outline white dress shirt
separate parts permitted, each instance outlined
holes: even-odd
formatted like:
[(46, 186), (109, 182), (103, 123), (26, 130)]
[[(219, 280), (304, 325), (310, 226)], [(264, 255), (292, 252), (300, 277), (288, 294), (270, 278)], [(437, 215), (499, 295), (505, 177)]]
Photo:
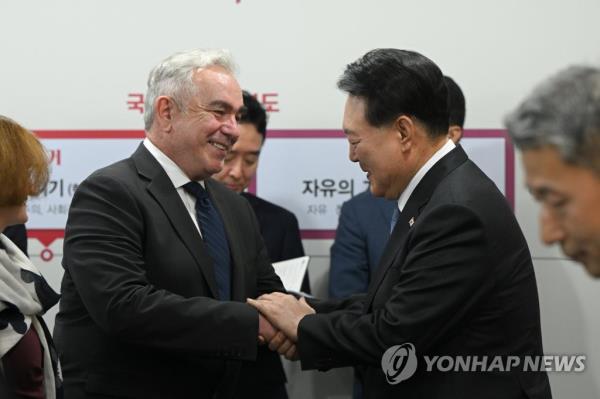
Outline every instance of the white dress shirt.
[[(166, 155), (147, 138), (145, 138), (143, 144), (159, 163), (167, 174), (181, 199), (191, 218), (198, 231), (202, 234), (197, 222), (195, 209), (196, 199), (193, 195), (187, 192), (183, 187), (186, 184), (192, 180), (182, 170), (177, 164)], [(202, 185), (205, 189), (204, 181), (198, 181)]]
[(422, 179), (431, 168), (442, 158), (456, 147), (455, 143), (449, 138), (446, 143), (437, 151), (432, 155), (429, 159), (418, 171), (413, 177), (405, 189), (401, 194), (398, 200), (398, 209), (402, 212), (405, 206), (408, 201), (414, 190)]

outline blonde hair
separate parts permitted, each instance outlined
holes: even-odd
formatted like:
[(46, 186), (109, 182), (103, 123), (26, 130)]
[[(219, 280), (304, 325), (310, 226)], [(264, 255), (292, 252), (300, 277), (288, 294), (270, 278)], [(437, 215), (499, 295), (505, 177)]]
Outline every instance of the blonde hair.
[(49, 176), (49, 163), (48, 156), (43, 146), (34, 134), (9, 118), (0, 115), (0, 206), (15, 206), (24, 204), (29, 195), (38, 195), (45, 189)]

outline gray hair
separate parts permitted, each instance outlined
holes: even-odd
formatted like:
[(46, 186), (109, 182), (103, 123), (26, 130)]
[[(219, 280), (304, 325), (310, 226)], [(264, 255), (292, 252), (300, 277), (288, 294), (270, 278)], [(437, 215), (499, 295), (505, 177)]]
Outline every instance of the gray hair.
[(218, 66), (223, 68), (231, 74), (235, 74), (236, 66), (229, 51), (222, 49), (195, 49), (176, 53), (164, 60), (152, 69), (148, 77), (144, 108), (144, 116), (145, 130), (149, 131), (153, 123), (154, 117), (154, 104), (157, 98), (164, 95), (172, 97), (176, 104), (184, 111), (188, 100), (197, 93), (197, 87), (192, 81), (194, 73), (200, 69), (212, 66)]
[(586, 66), (571, 66), (548, 79), (541, 84), (523, 101), (519, 107), (505, 118), (505, 125), (516, 146), (522, 150), (537, 148), (544, 146), (554, 146), (559, 152), (563, 160), (568, 163), (585, 167), (600, 174), (600, 69)]

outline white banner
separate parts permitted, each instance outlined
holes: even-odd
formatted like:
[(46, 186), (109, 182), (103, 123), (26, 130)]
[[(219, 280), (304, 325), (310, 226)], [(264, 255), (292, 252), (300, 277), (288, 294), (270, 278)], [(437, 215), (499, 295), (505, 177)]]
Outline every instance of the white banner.
[[(366, 176), (359, 166), (348, 159), (348, 144), (342, 132), (333, 130), (300, 130), (282, 131), (269, 131), (261, 156), (255, 186), (250, 186), (250, 191), (255, 192), (258, 196), (285, 207), (296, 215), (304, 238), (333, 238), (337, 225), (341, 204), (353, 196), (367, 189), (368, 183)], [(513, 205), (514, 172), (513, 167), (513, 149), (507, 142), (505, 132), (498, 130), (480, 130), (466, 132), (461, 144), (471, 159), (491, 178)]]
[[(368, 182), (363, 171), (348, 159), (348, 146), (344, 134), (338, 130), (271, 130), (262, 153), (256, 179), (248, 190), (261, 197), (284, 207), (294, 213), (298, 219), (303, 238), (333, 238), (342, 203), (368, 188)], [(95, 170), (130, 156), (144, 137), (144, 131), (80, 131), (54, 132), (43, 131), (37, 132), (50, 154), (52, 168), (49, 184), (42, 195), (27, 202), (29, 221), (27, 225), (30, 237), (38, 238), (47, 247), (54, 239), (63, 237), (70, 203), (79, 183)], [(471, 158), (496, 184), (512, 204), (514, 191), (513, 151), (503, 131), (468, 131), (461, 143)]]

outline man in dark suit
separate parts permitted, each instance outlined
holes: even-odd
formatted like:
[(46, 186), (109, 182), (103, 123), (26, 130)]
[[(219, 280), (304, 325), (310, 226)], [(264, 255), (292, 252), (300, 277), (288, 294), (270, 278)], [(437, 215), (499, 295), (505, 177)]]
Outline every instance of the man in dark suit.
[[(305, 254), (303, 248), (297, 219), (293, 213), (282, 207), (258, 197), (245, 191), (256, 174), (259, 162), (260, 154), (266, 138), (267, 116), (266, 112), (258, 100), (245, 90), (242, 97), (246, 108), (239, 122), (240, 137), (226, 157), (223, 168), (214, 178), (241, 195), (249, 201), (257, 217), (262, 235), (271, 261), (276, 262), (303, 256)], [(304, 289), (310, 290), (307, 285)]]
[[(342, 204), (341, 210), (335, 239), (330, 252), (329, 292), (330, 298), (345, 298), (355, 294), (367, 293), (368, 286), (373, 277), (390, 234), (390, 223), (397, 201), (373, 196), (368, 189)], [(452, 78), (443, 76), (448, 90), (448, 103), (449, 123), (448, 136), (456, 145), (462, 137), (466, 110), (464, 93)]]
[(542, 241), (549, 245), (559, 243), (567, 256), (584, 265), (589, 275), (600, 279), (600, 67), (572, 66), (561, 71), (539, 85), (506, 120), (508, 131), (517, 147), (522, 151), (522, 158), (528, 188), (537, 201), (541, 202), (540, 231)]
[(269, 261), (254, 214), (245, 200), (209, 177), (221, 169), (223, 160), (238, 137), (237, 119), (243, 110), (241, 90), (233, 74), (233, 64), (228, 52), (221, 50), (193, 50), (172, 55), (155, 67), (149, 76), (145, 110), (146, 138), (131, 157), (99, 170), (82, 182), (73, 198), (66, 227), (63, 263), (62, 299), (54, 333), (62, 364), (66, 398), (122, 397), (137, 398), (232, 397), (242, 362), (256, 359), (259, 336), (270, 338), (275, 332), (265, 319), (245, 303), (246, 298), (284, 289)]
[[(373, 278), (391, 232), (390, 223), (398, 201), (372, 196), (370, 188), (342, 204), (335, 240), (331, 248), (329, 279), (329, 292), (330, 298), (339, 299), (367, 292), (369, 284)], [(448, 90), (448, 107), (449, 121), (448, 136), (456, 145), (462, 137), (466, 110), (464, 93), (452, 78), (443, 76)], [(363, 398), (360, 370), (356, 368), (353, 392), (353, 399), (359, 399)]]
[[(335, 239), (330, 251), (329, 290), (329, 298), (338, 299), (346, 298), (352, 295), (366, 293), (382, 254), (390, 235), (390, 223), (397, 201), (374, 197), (368, 189), (342, 204)], [(361, 370), (355, 367), (354, 375), (353, 398), (360, 399), (364, 397), (363, 392)]]
[[(442, 356), (457, 360), (459, 355), (506, 361), (508, 355), (520, 359), (543, 355), (536, 281), (528, 247), (509, 205), (490, 179), (470, 161), (464, 151), (447, 138), (448, 125), (447, 94), (441, 71), (432, 61), (415, 52), (392, 49), (373, 50), (348, 67), (337, 85), (348, 94), (344, 116), (344, 127), (350, 146), (349, 157), (367, 173), (373, 195), (397, 200), (399, 212), (394, 214), (395, 226), (367, 294), (344, 301), (313, 303), (317, 313), (304, 302), (280, 293), (269, 294), (251, 302), (296, 343), (298, 355), (304, 369), (328, 369), (359, 364), (365, 371), (365, 394), (367, 398), (547, 398), (551, 396), (546, 372), (523, 372), (522, 368), (490, 369), (489, 365), (451, 371), (419, 360)], [(278, 347), (285, 351), (289, 344)]]
[[(247, 199), (257, 217), (261, 234), (264, 240), (270, 260), (276, 262), (303, 256), (304, 252), (297, 219), (294, 214), (284, 208), (258, 197), (245, 191), (256, 174), (261, 150), (266, 137), (267, 117), (266, 111), (256, 98), (246, 91), (242, 91), (245, 110), (239, 121), (239, 138), (225, 158), (223, 169), (213, 177)], [(238, 386), (238, 397), (245, 398), (284, 399), (288, 397), (285, 387), (286, 377), (278, 354), (269, 350), (265, 345), (259, 348), (257, 362), (245, 362)], [(302, 291), (310, 292), (307, 276), (303, 283)]]
[(382, 198), (374, 197), (368, 189), (342, 204), (335, 239), (330, 251), (329, 290), (329, 298), (345, 298), (355, 294), (366, 293), (369, 285), (390, 235), (390, 222), (397, 202)]

